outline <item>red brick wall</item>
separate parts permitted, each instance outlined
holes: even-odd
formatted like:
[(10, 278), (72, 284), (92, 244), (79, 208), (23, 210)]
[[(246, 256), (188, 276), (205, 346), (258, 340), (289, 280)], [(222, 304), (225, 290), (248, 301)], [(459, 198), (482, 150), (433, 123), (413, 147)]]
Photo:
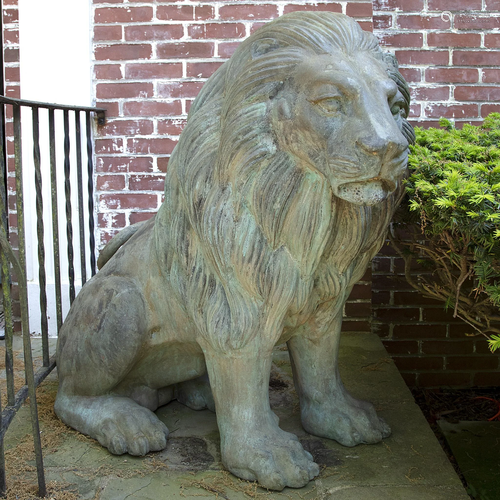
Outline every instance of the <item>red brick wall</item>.
[[(374, 0), (374, 31), (387, 49), (394, 52), (399, 61), (402, 72), (412, 87), (412, 121), (416, 126), (436, 126), (441, 116), (453, 119), (458, 123), (474, 123), (493, 111), (500, 111), (500, 72), (496, 67), (500, 62), (500, 36), (496, 31), (500, 25), (500, 2), (491, 0)], [(381, 337), (408, 384), (422, 386), (477, 386), (500, 385), (499, 356), (490, 353), (483, 337), (466, 337), (465, 333), (472, 333), (471, 328), (462, 322), (454, 320), (451, 313), (444, 311), (440, 303), (425, 299), (411, 289), (404, 279), (402, 262), (387, 246), (373, 262), (372, 301), (372, 327)]]

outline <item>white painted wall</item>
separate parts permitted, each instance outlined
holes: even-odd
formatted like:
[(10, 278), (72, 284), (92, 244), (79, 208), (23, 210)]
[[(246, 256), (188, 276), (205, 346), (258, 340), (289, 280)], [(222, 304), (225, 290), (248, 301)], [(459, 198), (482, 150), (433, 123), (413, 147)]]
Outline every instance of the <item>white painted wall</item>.
[[(91, 0), (19, 0), (20, 61), (21, 81), (21, 99), (84, 106), (89, 106), (92, 102), (91, 47)], [(38, 270), (35, 206), (35, 193), (32, 161), (33, 149), (30, 112), (26, 109), (23, 115), (23, 141), (24, 193), (26, 220), (26, 245), (28, 290), (30, 306), (30, 329), (32, 333), (40, 333)], [(50, 166), (48, 162), (48, 120), (46, 111), (41, 111), (40, 116), (42, 168), (43, 184), (43, 195), (45, 227), (45, 240), (49, 311), (49, 332), (56, 335), (55, 298), (50, 208)], [(56, 113), (57, 160), (58, 164), (58, 202), (60, 242), (62, 260), (64, 311), (69, 307), (67, 279), (63, 278), (67, 271), (65, 210), (63, 165), (62, 114)], [(78, 241), (78, 213), (73, 202), (73, 239)], [(76, 245), (74, 261), (77, 281), (80, 277), (79, 266), (79, 247)], [(74, 162), (74, 116), (70, 113), (72, 152)], [(76, 199), (76, 175), (72, 175), (72, 198)], [(86, 142), (82, 136), (83, 165), (86, 166)], [(82, 114), (82, 129), (85, 130), (84, 116)]]

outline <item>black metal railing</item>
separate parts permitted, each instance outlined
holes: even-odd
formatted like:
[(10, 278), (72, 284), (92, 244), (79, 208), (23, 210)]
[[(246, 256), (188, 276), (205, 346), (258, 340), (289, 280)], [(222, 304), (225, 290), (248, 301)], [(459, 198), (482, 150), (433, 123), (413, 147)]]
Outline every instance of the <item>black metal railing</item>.
[[(104, 124), (105, 110), (101, 108), (68, 106), (0, 97), (0, 109), (4, 116), (12, 116), (11, 122), (13, 126), (10, 138), (6, 130), (6, 123), (0, 120), (0, 137), (7, 137), (6, 144), (13, 144), (13, 152), (15, 187), (15, 215), (17, 219), (17, 249), (9, 241), (9, 195), (7, 187), (11, 174), (6, 163), (13, 158), (4, 142), (0, 140), (0, 257), (5, 325), (5, 353), (7, 405), (2, 411), (0, 400), (0, 495), (4, 496), (6, 492), (4, 437), (10, 423), (23, 402), (29, 397), (38, 480), (39, 495), (43, 497), (46, 492), (36, 399), (36, 388), (55, 367), (55, 356), (49, 357), (49, 325), (48, 320), (45, 233), (43, 187), (48, 181), (50, 188), (50, 207), (52, 242), (56, 319), (57, 333), (63, 322), (63, 307), (62, 276), (65, 275), (69, 283), (69, 303), (75, 299), (75, 281), (73, 225), (72, 215), (74, 208), (78, 209), (78, 225), (81, 285), (85, 283), (88, 271), (90, 275), (96, 274), (96, 265), (94, 233), (92, 121), (96, 115), (99, 124)], [(35, 373), (32, 358), (26, 260), (26, 217), (36, 217), (36, 230), (40, 319), (43, 359), (43, 366)], [(26, 384), (16, 393), (14, 386), (14, 360), (13, 343), (15, 319), (12, 312), (13, 298), (11, 287), (17, 286), (19, 291), (20, 321), (23, 341), (24, 365)], [(60, 228), (61, 223), (58, 208), (58, 179), (63, 177), (64, 183), (67, 269), (61, 269)], [(24, 108), (31, 109), (31, 139), (33, 147), (32, 159), (23, 166), (23, 150), (22, 141), (28, 131), (23, 130), (21, 120)], [(35, 184), (35, 214), (25, 214), (23, 180), (29, 174)], [(87, 158), (86, 173), (88, 180), (85, 196), (82, 154), (82, 135), (81, 118), (83, 114), (85, 119), (86, 154)], [(62, 113), (63, 141), (63, 166), (58, 161), (58, 149), (56, 123)], [(48, 133), (48, 158), (44, 158), (41, 152), (41, 127)], [(71, 179), (76, 169), (77, 197), (71, 195)], [(49, 116), (46, 124), (40, 121), (40, 109)], [(70, 127), (70, 114), (74, 116), (74, 128)], [(50, 172), (43, 168), (45, 164), (50, 167)], [(75, 147), (75, 154), (71, 155), (73, 143)]]

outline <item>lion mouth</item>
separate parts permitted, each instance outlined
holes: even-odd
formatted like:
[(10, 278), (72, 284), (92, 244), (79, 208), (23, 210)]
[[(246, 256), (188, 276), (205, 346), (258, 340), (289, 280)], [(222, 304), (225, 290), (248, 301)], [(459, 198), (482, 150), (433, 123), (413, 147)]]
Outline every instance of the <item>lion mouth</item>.
[(353, 204), (371, 206), (384, 201), (396, 188), (396, 184), (393, 182), (377, 178), (373, 178), (368, 180), (359, 182), (351, 182), (340, 185), (338, 188), (337, 196)]

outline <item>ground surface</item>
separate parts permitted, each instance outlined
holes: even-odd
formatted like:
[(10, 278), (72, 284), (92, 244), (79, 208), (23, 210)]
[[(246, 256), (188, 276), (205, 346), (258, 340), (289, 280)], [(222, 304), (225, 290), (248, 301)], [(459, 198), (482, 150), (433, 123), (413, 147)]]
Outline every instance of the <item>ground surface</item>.
[[(296, 434), (321, 467), (321, 475), (300, 490), (286, 489), (281, 493), (266, 491), (255, 484), (238, 480), (225, 471), (220, 461), (218, 432), (215, 415), (208, 411), (195, 412), (175, 402), (160, 409), (157, 414), (170, 429), (170, 438), (164, 451), (141, 458), (111, 455), (94, 441), (71, 430), (57, 420), (52, 409), (57, 387), (57, 374), (51, 375), (38, 390), (38, 397), (46, 477), (51, 498), (58, 500), (136, 500), (222, 498), (228, 500), (252, 499), (330, 500), (468, 500), (468, 496), (413, 398), (377, 336), (349, 334), (343, 337), (341, 353), (341, 370), (347, 387), (356, 397), (372, 400), (379, 414), (392, 426), (393, 435), (380, 444), (345, 448), (327, 439), (321, 439), (307, 434), (300, 425), (298, 402), (293, 386), (288, 353), (282, 349), (276, 351), (271, 381), (270, 400), (282, 428)], [(6, 436), (7, 481), (9, 488), (9, 499), (33, 499), (36, 483), (28, 414), (28, 408), (23, 408), (16, 417)]]

